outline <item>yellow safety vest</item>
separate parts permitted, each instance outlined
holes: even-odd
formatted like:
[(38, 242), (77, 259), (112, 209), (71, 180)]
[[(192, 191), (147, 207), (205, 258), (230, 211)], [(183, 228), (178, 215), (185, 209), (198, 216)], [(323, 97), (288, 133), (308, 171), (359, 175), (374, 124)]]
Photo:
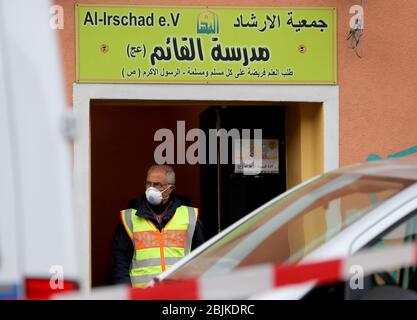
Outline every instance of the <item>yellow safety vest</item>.
[(133, 287), (143, 287), (156, 276), (170, 267), (191, 251), (191, 244), (198, 215), (198, 209), (193, 207), (181, 206), (176, 209), (175, 214), (161, 231), (148, 219), (136, 215), (137, 210), (133, 209), (129, 209), (121, 211), (121, 219), (128, 235), (132, 239), (134, 247), (134, 254), (129, 273), (131, 281)]

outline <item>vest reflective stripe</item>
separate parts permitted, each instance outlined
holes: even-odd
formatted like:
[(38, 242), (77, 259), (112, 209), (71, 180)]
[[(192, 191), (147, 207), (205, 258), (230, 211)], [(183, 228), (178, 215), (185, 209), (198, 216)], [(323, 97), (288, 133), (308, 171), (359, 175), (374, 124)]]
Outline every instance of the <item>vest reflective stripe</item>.
[(197, 218), (198, 212), (197, 208), (189, 207), (187, 207), (188, 211), (189, 227), (189, 232), (187, 232), (186, 237), (185, 250), (185, 254), (189, 254), (191, 250), (192, 239), (194, 234)]
[[(161, 259), (159, 258), (155, 258), (151, 259), (147, 259), (142, 261), (133, 260), (131, 264), (131, 268), (137, 268), (153, 266), (160, 266), (161, 264)], [(165, 263), (168, 265), (172, 265), (182, 259), (182, 257), (165, 257)]]
[(165, 227), (160, 231), (148, 220), (137, 215), (135, 209), (128, 209), (121, 212), (122, 221), (125, 228), (132, 240), (134, 245), (134, 254), (130, 268), (130, 276), (133, 287), (142, 287), (156, 276), (177, 262), (183, 257), (190, 252), (194, 232), (197, 220), (198, 210), (192, 207), (180, 206)]
[(131, 215), (132, 209), (128, 209), (120, 212), (121, 216), (121, 219), (126, 231), (131, 239), (133, 238), (133, 232), (132, 234), (133, 226)]
[(131, 279), (132, 287), (137, 288), (141, 288), (145, 287), (147, 283), (148, 283), (155, 278), (156, 275), (150, 274), (147, 275), (135, 276), (132, 277), (131, 275)]

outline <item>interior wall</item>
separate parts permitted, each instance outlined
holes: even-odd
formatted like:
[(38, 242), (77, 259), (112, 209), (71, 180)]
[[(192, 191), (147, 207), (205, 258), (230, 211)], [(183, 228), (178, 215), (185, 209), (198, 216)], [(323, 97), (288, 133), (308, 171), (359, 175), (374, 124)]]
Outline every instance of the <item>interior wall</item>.
[(286, 114), (286, 149), (287, 189), (294, 187), (302, 181), (301, 172), (301, 132), (300, 128), (301, 116), (301, 111), (298, 103), (287, 103)]
[(304, 102), (300, 103), (301, 113), (300, 112), (301, 118), (301, 140), (302, 148), (301, 146), (302, 180), (303, 182), (315, 176), (324, 172), (324, 132), (323, 109), (321, 103), (308, 103)]
[(323, 106), (321, 103), (310, 103), (304, 102), (302, 103), (286, 103), (287, 108), (286, 113), (286, 134), (287, 140), (286, 147), (287, 159), (286, 157), (287, 173), (287, 190), (315, 176), (324, 172), (324, 129)]
[[(202, 105), (178, 105), (172, 104), (168, 107), (162, 103), (157, 103), (99, 100), (92, 100), (91, 105), (90, 117), (91, 153), (91, 228), (92, 286), (104, 285), (110, 281), (111, 259), (111, 241), (120, 219), (119, 211), (127, 208), (129, 200), (144, 192), (144, 184), (147, 168), (154, 163), (154, 150), (162, 142), (154, 141), (154, 132), (161, 128), (171, 129), (176, 137), (176, 120), (184, 120), (186, 124), (186, 130), (199, 127), (199, 114), (207, 107)], [(191, 206), (200, 207), (200, 171), (198, 165), (173, 165), (177, 177), (175, 194), (191, 197)]]

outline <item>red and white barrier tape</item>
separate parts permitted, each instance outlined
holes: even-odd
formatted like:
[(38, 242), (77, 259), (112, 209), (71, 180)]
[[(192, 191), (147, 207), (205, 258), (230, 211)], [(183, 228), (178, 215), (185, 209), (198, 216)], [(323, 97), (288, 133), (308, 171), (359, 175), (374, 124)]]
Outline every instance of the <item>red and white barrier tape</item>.
[(313, 282), (322, 285), (348, 280), (352, 277), (351, 268), (358, 265), (363, 272), (364, 276), (379, 272), (417, 265), (417, 243), (380, 249), (369, 249), (344, 259), (337, 259), (298, 264), (279, 265), (267, 264), (238, 269), (228, 274), (204, 278), (165, 282), (146, 289), (134, 289), (129, 286), (120, 286), (95, 289), (87, 294), (75, 294), (59, 295), (54, 298), (67, 299), (92, 299), (96, 300), (105, 299), (128, 300), (194, 300), (199, 299), (203, 300), (218, 299), (238, 299), (278, 287)]

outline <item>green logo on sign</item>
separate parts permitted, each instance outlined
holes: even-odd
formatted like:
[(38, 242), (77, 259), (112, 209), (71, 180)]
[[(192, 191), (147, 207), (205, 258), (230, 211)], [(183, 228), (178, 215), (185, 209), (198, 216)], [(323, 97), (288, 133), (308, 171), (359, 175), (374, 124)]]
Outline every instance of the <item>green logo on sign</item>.
[(217, 14), (211, 11), (204, 11), (198, 15), (197, 22), (197, 33), (200, 34), (218, 34), (219, 32), (219, 20)]

